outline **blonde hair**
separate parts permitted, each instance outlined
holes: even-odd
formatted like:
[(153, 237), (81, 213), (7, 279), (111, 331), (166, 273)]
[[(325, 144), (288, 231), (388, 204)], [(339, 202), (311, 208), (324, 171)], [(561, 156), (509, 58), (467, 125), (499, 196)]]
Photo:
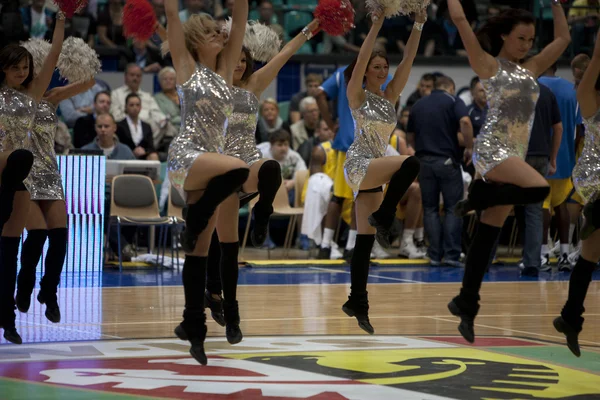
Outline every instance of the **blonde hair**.
[(279, 106), (276, 100), (272, 98), (266, 98), (262, 103), (260, 108), (262, 109), (260, 111), (262, 112), (264, 105), (269, 104), (271, 104), (275, 106), (278, 111), (279, 111)]
[[(214, 32), (219, 32), (220, 28), (217, 21), (214, 18), (207, 14), (194, 14), (182, 25), (185, 39), (185, 44), (188, 51), (197, 62), (201, 61), (197, 57), (197, 48), (203, 46), (206, 42), (209, 36)], [(161, 48), (164, 57), (169, 52), (169, 48), (168, 41), (164, 41)]]

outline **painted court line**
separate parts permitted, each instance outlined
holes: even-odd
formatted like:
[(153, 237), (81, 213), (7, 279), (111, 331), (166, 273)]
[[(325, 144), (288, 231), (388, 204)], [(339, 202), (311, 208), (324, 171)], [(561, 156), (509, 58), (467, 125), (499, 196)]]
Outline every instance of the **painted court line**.
[[(71, 326), (84, 326), (89, 324), (54, 324), (36, 323), (28, 322), (24, 321), (23, 324), (30, 326), (38, 326), (48, 328), (56, 328), (67, 331), (85, 334), (90, 334), (90, 332), (85, 330), (69, 328)], [(111, 335), (100, 333), (100, 335), (108, 338), (117, 339), (121, 340), (125, 338), (122, 337)], [(103, 325), (101, 324), (90, 324), (93, 325)]]
[[(384, 279), (393, 281), (406, 282), (413, 283), (417, 283), (421, 284), (426, 282), (412, 280), (396, 278), (382, 276), (369, 274), (368, 276), (374, 278)], [(309, 267), (309, 269), (322, 271), (340, 273), (350, 274), (350, 271), (342, 271), (324, 268), (316, 267)]]

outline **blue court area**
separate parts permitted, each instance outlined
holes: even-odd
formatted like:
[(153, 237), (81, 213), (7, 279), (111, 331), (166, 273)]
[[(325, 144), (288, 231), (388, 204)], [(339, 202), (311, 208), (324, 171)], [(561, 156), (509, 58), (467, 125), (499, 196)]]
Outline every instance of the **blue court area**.
[[(314, 284), (350, 284), (350, 271), (349, 266), (316, 265), (309, 266), (298, 266), (240, 267), (239, 285), (291, 285)], [(106, 268), (102, 271), (96, 271), (85, 274), (65, 274), (61, 282), (61, 287), (123, 287), (146, 286), (167, 286), (182, 285), (181, 272), (174, 270), (139, 269), (119, 271)], [(441, 267), (432, 267), (428, 265), (405, 265), (399, 266), (382, 265), (370, 267), (369, 284), (417, 283), (457, 283), (462, 281), (463, 268)], [(521, 277), (517, 266), (492, 266), (484, 281), (493, 282), (505, 282), (568, 281), (570, 274), (558, 272), (555, 268), (552, 272), (540, 273), (539, 278)], [(594, 272), (594, 280), (600, 280), (600, 270)]]

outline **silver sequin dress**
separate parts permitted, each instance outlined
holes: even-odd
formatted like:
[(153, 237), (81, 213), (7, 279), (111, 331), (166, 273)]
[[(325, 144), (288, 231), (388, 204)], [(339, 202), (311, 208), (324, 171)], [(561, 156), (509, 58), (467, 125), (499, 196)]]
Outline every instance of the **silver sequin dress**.
[(198, 64), (196, 69), (188, 81), (181, 85), (176, 85), (181, 105), (181, 121), (180, 132), (172, 142), (169, 148), (167, 164), (171, 183), (179, 192), (184, 199), (188, 198), (183, 188), (189, 170), (199, 155), (205, 153), (223, 153), (225, 145), (225, 136), (228, 118), (231, 114), (233, 109), (233, 99), (229, 88), (223, 78), (203, 65)]
[(262, 155), (256, 144), (255, 134), (258, 121), (259, 107), (259, 100), (252, 92), (236, 87), (230, 87), (234, 102), (233, 112), (229, 118), (226, 137), (225, 154), (242, 160), (250, 166), (261, 159)]
[(350, 109), (355, 123), (355, 129), (354, 140), (347, 152), (347, 156), (344, 165), (344, 171), (347, 182), (354, 192), (355, 198), (358, 193), (360, 185), (366, 175), (369, 164), (373, 159), (383, 157), (385, 153), (390, 137), (396, 126), (397, 120), (394, 105), (386, 99), (365, 90), (366, 98), (362, 105), (357, 109)]
[(36, 103), (34, 99), (25, 94), (5, 86), (0, 87), (0, 152), (10, 151), (18, 149), (28, 149), (29, 145), (29, 132), (33, 123), (36, 111)]
[(477, 171), (484, 177), (492, 169), (510, 157), (515, 156), (524, 159), (528, 148), (531, 130), (535, 115), (535, 109), (539, 94), (539, 87), (535, 77), (531, 72), (512, 62), (502, 59), (498, 59), (498, 70), (495, 76), (481, 81), (486, 93), (489, 109), (485, 123), (476, 139), (473, 155), (473, 163)]
[(600, 111), (599, 109), (593, 117), (584, 119), (585, 131), (584, 147), (582, 153), (577, 162), (572, 174), (574, 187), (582, 198), (587, 202), (594, 202), (600, 198)]
[(28, 177), (24, 182), (29, 191), (31, 196), (31, 200), (64, 200), (64, 195), (61, 176), (58, 169), (56, 154), (54, 149), (55, 137), (58, 125), (58, 118), (56, 114), (56, 107), (47, 101), (42, 100), (38, 105), (37, 111), (31, 131), (30, 150), (34, 157), (34, 162), (30, 173)]

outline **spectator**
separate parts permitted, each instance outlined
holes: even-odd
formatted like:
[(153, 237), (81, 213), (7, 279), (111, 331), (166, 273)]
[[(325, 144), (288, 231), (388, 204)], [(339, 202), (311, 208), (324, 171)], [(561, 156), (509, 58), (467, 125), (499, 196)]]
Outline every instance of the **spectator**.
[(154, 97), (157, 104), (161, 111), (166, 115), (167, 121), (167, 128), (165, 136), (162, 139), (157, 148), (160, 158), (166, 160), (166, 154), (171, 141), (177, 134), (179, 130), (181, 122), (181, 115), (180, 100), (176, 88), (176, 71), (171, 67), (165, 67), (159, 72), (158, 77), (159, 83), (161, 87), (161, 92), (156, 93)]
[(301, 116), (300, 111), (300, 103), (302, 99), (309, 96), (316, 97), (319, 92), (319, 88), (323, 82), (322, 76), (317, 74), (308, 74), (305, 79), (306, 91), (303, 91), (296, 94), (291, 98), (289, 108), (289, 120), (290, 126), (300, 120)]
[(284, 34), (284, 30), (282, 26), (277, 23), (277, 19), (274, 13), (274, 9), (273, 4), (270, 0), (263, 0), (259, 2), (258, 10), (259, 14), (258, 22), (268, 26), (282, 38)]
[(158, 23), (160, 24), (164, 27), (166, 27), (167, 21), (164, 0), (152, 0), (152, 4)]
[(257, 147), (261, 150), (263, 157), (278, 161), (281, 167), (283, 182), (288, 192), (290, 206), (294, 204), (295, 194), (295, 176), (296, 172), (308, 169), (302, 158), (298, 153), (290, 148), (290, 144), (291, 138), (289, 133), (281, 128), (272, 132), (268, 143), (262, 143)]
[(313, 137), (318, 126), (320, 118), (319, 109), (315, 98), (310, 96), (311, 97), (305, 97), (300, 103), (300, 111), (303, 118), (289, 127), (292, 135), (292, 148), (296, 150), (307, 140)]
[[(86, 91), (70, 98), (62, 101), (59, 104), (59, 108), (64, 121), (69, 128), (73, 128), (75, 125), (77, 120), (94, 113), (93, 107), (96, 95), (106, 89), (100, 83), (96, 82), (93, 87)], [(80, 144), (85, 145), (90, 141)], [(80, 146), (75, 145), (77, 149)], [(92, 125), (92, 132), (94, 131)]]
[(31, 5), (21, 8), (21, 15), (23, 26), (31, 38), (51, 39), (51, 32), (54, 32), (50, 28), (53, 26), (54, 22), (55, 13), (45, 6), (45, 0), (33, 0)]
[(81, 117), (76, 121), (73, 132), (74, 139), (73, 140), (73, 144), (75, 148), (80, 148), (93, 141), (96, 136), (96, 130), (95, 128), (97, 116), (101, 114), (109, 113), (111, 102), (110, 94), (104, 90), (96, 94), (94, 98), (93, 112)]
[(126, 118), (118, 123), (118, 129), (117, 133), (121, 143), (128, 146), (133, 152), (137, 159), (154, 160), (158, 160), (158, 156), (154, 147), (152, 133), (150, 126), (139, 119), (140, 112), (142, 108), (140, 97), (136, 94), (132, 93), (126, 97)]
[[(159, 50), (155, 46), (150, 46), (148, 41), (141, 41), (134, 39), (131, 45), (129, 46), (130, 52), (126, 60), (127, 63), (135, 64), (141, 68), (144, 73), (158, 73), (165, 64), (165, 62), (161, 55)], [(125, 65), (121, 65), (119, 69), (124, 69)]]
[(65, 27), (65, 38), (71, 36), (81, 38), (92, 48), (95, 46), (97, 30), (97, 24), (95, 18), (85, 9), (80, 9), (71, 19), (67, 19)]
[(597, 30), (598, 19), (600, 10), (600, 4), (599, 0), (575, 0), (570, 9), (568, 15), (568, 21), (571, 26), (573, 50), (575, 54), (579, 54), (582, 50), (583, 46), (593, 42), (595, 34)]
[(98, 14), (97, 30), (99, 42), (101, 45), (113, 48), (126, 45), (126, 40), (123, 34), (122, 17), (124, 1), (122, 0), (108, 0), (108, 4), (104, 10)]
[(271, 133), (279, 130), (282, 128), (283, 122), (279, 115), (279, 107), (276, 101), (272, 98), (268, 98), (261, 103), (260, 116), (256, 133), (257, 143), (269, 142)]
[[(332, 141), (334, 136), (333, 132), (324, 120), (320, 120), (314, 133), (314, 136), (305, 141), (296, 151), (300, 154), (306, 165), (312, 165), (311, 159), (316, 150), (318, 152), (324, 149), (319, 145), (328, 141)], [(330, 145), (327, 150), (328, 153)], [(334, 179), (334, 176), (331, 177)], [(312, 172), (312, 166), (311, 169)]]
[(115, 119), (119, 121), (125, 119), (125, 98), (131, 93), (135, 93), (141, 98), (142, 108), (139, 118), (143, 121), (147, 123), (151, 126), (155, 145), (160, 142), (164, 134), (163, 128), (166, 130), (166, 118), (150, 93), (140, 90), (142, 78), (142, 71), (140, 67), (134, 64), (129, 64), (125, 71), (125, 85), (113, 90), (111, 94), (111, 113)]
[[(436, 81), (436, 89), (428, 96), (419, 100), (411, 110), (409, 118), (407, 136), (421, 163), (421, 170), (419, 178), (423, 203), (425, 232), (429, 238), (430, 245), (428, 253), (432, 265), (440, 265), (442, 261), (451, 266), (460, 267), (461, 247), (462, 219), (454, 214), (455, 205), (463, 198), (463, 182), (461, 166), (461, 157), (457, 131), (463, 134), (466, 149), (463, 156), (467, 161), (472, 153), (472, 128), (467, 109), (463, 102), (455, 97), (455, 85), (453, 79), (446, 77), (439, 77)], [(443, 225), (440, 220), (440, 192), (443, 199), (445, 215)]]
[(185, 8), (179, 12), (179, 17), (182, 23), (184, 23), (188, 20), (191, 15), (198, 14), (207, 14), (204, 12), (205, 4), (205, 0), (184, 0)]
[[(96, 120), (95, 128), (97, 137), (94, 141), (84, 146), (83, 149), (88, 150), (99, 150), (103, 151), (108, 160), (134, 160), (135, 156), (127, 146), (119, 142), (116, 133), (117, 127), (113, 117), (109, 114), (99, 114)], [(134, 254), (130, 244), (135, 233), (135, 227), (123, 227), (121, 230), (121, 244), (122, 248), (121, 253), (123, 261), (130, 261)], [(106, 236), (110, 220), (111, 190), (111, 185), (107, 183), (105, 186), (105, 210), (104, 233)], [(118, 237), (115, 235), (111, 235), (107, 238), (114, 253), (118, 252)]]
[(397, 128), (404, 132), (405, 134), (407, 127), (408, 121), (410, 113), (411, 107), (407, 106), (405, 106), (401, 111), (399, 116)]
[(406, 106), (411, 107), (420, 99), (430, 94), (434, 88), (436, 77), (432, 74), (424, 74), (421, 78), (418, 85), (417, 90), (410, 95), (406, 103)]

